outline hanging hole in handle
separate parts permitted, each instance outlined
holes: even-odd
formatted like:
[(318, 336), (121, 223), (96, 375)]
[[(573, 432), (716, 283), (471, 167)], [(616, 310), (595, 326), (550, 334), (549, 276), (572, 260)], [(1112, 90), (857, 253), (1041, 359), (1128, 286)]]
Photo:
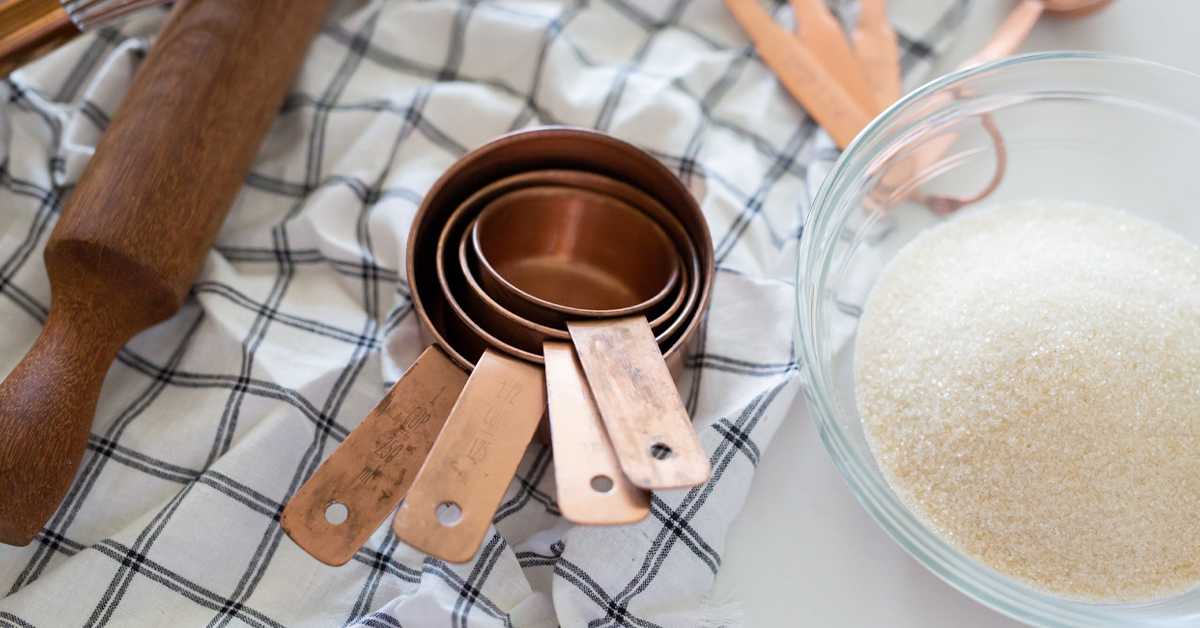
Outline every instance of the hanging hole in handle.
[(649, 452), (650, 456), (658, 460), (663, 461), (670, 459), (674, 454), (673, 450), (667, 445), (663, 443), (655, 443), (649, 447)]
[(348, 509), (345, 504), (338, 502), (331, 502), (327, 507), (324, 514), (327, 522), (332, 525), (339, 525), (345, 522), (348, 518)]
[(439, 505), (436, 509), (435, 514), (438, 521), (444, 526), (451, 527), (459, 523), (462, 519), (462, 510), (458, 505), (452, 502), (446, 502)]
[(593, 489), (594, 490), (600, 493), (608, 493), (613, 489), (614, 483), (612, 479), (605, 475), (597, 475), (591, 479), (590, 484)]

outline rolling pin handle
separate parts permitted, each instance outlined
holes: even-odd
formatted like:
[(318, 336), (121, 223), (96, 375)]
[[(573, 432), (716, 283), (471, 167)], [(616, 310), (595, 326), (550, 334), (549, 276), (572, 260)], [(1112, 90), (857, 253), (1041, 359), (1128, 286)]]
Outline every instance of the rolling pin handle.
[(25, 357), (0, 385), (0, 452), (0, 494), (7, 496), (0, 504), (0, 542), (23, 546), (29, 544), (58, 507), (58, 500), (46, 500), (44, 495), (65, 495), (73, 480), (87, 444), (96, 406), (107, 369), (124, 343), (111, 338), (111, 334), (97, 333), (92, 316), (53, 308), (44, 328)]

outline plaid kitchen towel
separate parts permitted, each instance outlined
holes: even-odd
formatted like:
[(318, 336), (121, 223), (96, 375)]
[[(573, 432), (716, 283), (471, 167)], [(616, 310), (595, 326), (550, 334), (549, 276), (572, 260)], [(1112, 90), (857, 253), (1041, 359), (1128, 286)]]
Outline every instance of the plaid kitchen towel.
[[(743, 504), (755, 467), (799, 391), (792, 339), (795, 249), (810, 200), (838, 152), (763, 66), (720, 0), (363, 0), (338, 3), (314, 45), (185, 306), (175, 317), (133, 338), (107, 374), (83, 466), (59, 511), (29, 547), (0, 547), (0, 627), (127, 626), (671, 627), (736, 625), (736, 615), (707, 600), (730, 523)], [(501, 133), (546, 123), (595, 127), (648, 149), (697, 193), (711, 228), (718, 262), (712, 304), (695, 354), (678, 383), (715, 471), (711, 482), (693, 489), (655, 493), (650, 517), (639, 524), (612, 528), (571, 526), (557, 510), (549, 449), (531, 445), (478, 556), (462, 566), (431, 559), (397, 541), (387, 521), (345, 567), (327, 567), (304, 553), (279, 529), (280, 509), (424, 348), (405, 282), (405, 245), (410, 221), (429, 185), (457, 158)], [(0, 83), (0, 374), (11, 370), (40, 332), (50, 297), (41, 249), (59, 211), (166, 14), (157, 11), (90, 34)], [(893, 5), (910, 87), (960, 20), (967, 0), (897, 0)], [(791, 23), (789, 8), (771, 6), (780, 22)], [(856, 6), (847, 2), (840, 14), (852, 22)]]

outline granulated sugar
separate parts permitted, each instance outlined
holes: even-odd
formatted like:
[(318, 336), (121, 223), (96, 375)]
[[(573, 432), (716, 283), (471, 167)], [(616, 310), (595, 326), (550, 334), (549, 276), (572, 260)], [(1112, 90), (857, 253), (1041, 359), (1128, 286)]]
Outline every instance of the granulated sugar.
[(1154, 225), (1112, 211), (1083, 206), (1042, 204), (1005, 207), (956, 218), (921, 235), (897, 255), (880, 276), (862, 316), (855, 356), (856, 395), (869, 443), (889, 482), (909, 508), (942, 537), (988, 567), (1045, 592), (1083, 601), (1120, 602), (1158, 598), (1185, 591), (1200, 582), (1200, 249)]

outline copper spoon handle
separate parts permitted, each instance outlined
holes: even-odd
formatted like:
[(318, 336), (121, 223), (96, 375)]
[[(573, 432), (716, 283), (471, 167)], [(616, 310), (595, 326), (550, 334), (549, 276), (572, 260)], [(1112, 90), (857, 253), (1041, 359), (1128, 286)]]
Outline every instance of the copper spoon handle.
[(1045, 10), (1045, 2), (1041, 0), (1021, 0), (1020, 4), (1013, 10), (984, 46), (974, 55), (962, 63), (959, 67), (963, 68), (973, 65), (1006, 57), (1014, 54), (1027, 37)]
[(600, 321), (568, 322), (568, 328), (601, 417), (623, 471), (634, 485), (647, 489), (669, 489), (695, 486), (706, 482), (711, 475), (711, 467), (644, 315)]
[(818, 59), (808, 47), (782, 28), (755, 0), (724, 0), (726, 5), (754, 43), (759, 55), (784, 87), (833, 138), (840, 148), (845, 148), (873, 117), (850, 94), (837, 79)]
[(865, 111), (874, 114), (883, 109), (877, 105), (864, 69), (853, 53), (840, 24), (822, 0), (790, 0), (796, 19), (796, 38), (814, 54), (831, 74), (837, 77), (842, 85)]
[(860, 0), (860, 14), (858, 23), (852, 35), (855, 52), (864, 69), (873, 93), (878, 110), (883, 110), (898, 100), (901, 94), (897, 36), (889, 21), (885, 0)]

